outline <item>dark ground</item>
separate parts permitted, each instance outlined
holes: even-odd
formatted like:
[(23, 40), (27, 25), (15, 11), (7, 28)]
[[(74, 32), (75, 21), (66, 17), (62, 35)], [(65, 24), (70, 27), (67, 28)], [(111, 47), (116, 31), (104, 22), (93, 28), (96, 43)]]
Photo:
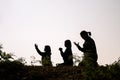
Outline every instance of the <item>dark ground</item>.
[(99, 66), (97, 68), (83, 67), (69, 67), (67, 66), (65, 67), (66, 66), (62, 67), (64, 66), (56, 67), (50, 67), (34, 66), (27, 66), (23, 64), (16, 62), (4, 62), (2, 63), (1, 61), (0, 66), (0, 80), (120, 80), (120, 66), (116, 64), (113, 65)]

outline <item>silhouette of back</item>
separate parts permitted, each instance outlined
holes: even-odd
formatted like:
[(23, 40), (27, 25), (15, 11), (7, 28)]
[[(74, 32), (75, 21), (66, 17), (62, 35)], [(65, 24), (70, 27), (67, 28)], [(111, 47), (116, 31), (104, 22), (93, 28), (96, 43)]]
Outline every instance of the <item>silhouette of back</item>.
[(42, 65), (45, 66), (52, 66), (51, 57), (51, 49), (49, 45), (46, 45), (44, 49), (44, 52), (41, 52), (39, 49), (37, 44), (35, 44), (35, 48), (38, 53), (38, 54), (42, 56)]
[(73, 56), (71, 46), (72, 48), (71, 41), (70, 40), (66, 40), (64, 45), (65, 45), (66, 48), (64, 52), (63, 52), (62, 48), (59, 48), (61, 56), (62, 56), (64, 63), (60, 64), (58, 64), (58, 66), (61, 65), (69, 66), (73, 66)]

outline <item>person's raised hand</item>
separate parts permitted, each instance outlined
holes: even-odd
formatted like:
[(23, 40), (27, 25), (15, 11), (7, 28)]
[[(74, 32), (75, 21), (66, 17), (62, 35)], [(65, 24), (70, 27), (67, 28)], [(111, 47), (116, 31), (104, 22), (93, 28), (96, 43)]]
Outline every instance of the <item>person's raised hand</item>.
[(59, 48), (60, 51), (62, 51), (62, 48)]
[(35, 48), (38, 48), (38, 46), (39, 45), (35, 44)]

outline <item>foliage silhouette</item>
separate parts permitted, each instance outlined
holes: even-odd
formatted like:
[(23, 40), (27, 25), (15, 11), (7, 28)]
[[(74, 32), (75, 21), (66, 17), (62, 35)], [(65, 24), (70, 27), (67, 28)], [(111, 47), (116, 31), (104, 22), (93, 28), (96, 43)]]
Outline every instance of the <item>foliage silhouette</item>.
[(42, 61), (40, 60), (38, 60), (34, 57), (36, 56), (30, 56), (31, 60), (31, 62), (30, 62), (32, 66), (35, 66), (38, 62), (38, 64), (42, 65)]
[[(104, 65), (100, 65), (96, 68), (92, 67), (89, 67), (89, 65), (83, 66), (85, 67), (81, 66), (67, 66), (59, 67), (43, 66), (45, 67), (39, 66), (31, 66), (25, 65), (22, 63), (21, 62), (23, 61), (15, 60), (16, 59), (12, 60), (5, 60), (7, 59), (3, 60), (3, 58), (0, 62), (0, 80), (120, 80), (120, 57), (117, 62), (116, 60), (113, 64), (109, 65), (102, 66)], [(3, 51), (0, 48), (1, 52)], [(80, 60), (74, 59), (78, 61)]]
[(21, 76), (19, 75), (23, 73), (21, 72), (24, 66), (24, 64), (23, 64), (17, 60), (16, 61), (13, 57), (13, 54), (11, 54), (4, 52), (1, 50), (2, 48), (2, 46), (0, 46), (0, 76), (0, 80), (16, 80), (14, 79), (19, 80), (20, 80), (20, 78)]
[(2, 49), (2, 45), (0, 45), (0, 57), (0, 61), (9, 61), (15, 59), (11, 56), (13, 56), (13, 54), (4, 52), (1, 50)]

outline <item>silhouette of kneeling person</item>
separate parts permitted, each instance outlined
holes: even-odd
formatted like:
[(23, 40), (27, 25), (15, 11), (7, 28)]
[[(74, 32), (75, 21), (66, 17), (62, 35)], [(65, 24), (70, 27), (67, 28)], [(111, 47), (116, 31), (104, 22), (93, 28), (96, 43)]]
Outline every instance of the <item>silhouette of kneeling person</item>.
[(74, 43), (77, 47), (78, 49), (84, 53), (84, 55), (82, 63), (86, 65), (89, 65), (95, 67), (93, 66), (97, 66), (97, 59), (98, 59), (96, 47), (94, 40), (91, 38), (91, 32), (83, 31), (80, 33), (81, 36), (85, 41), (83, 45), (83, 49), (82, 47), (80, 47), (79, 43), (74, 42)]
[(72, 48), (71, 41), (70, 40), (66, 40), (64, 46), (65, 44), (66, 50), (63, 52), (62, 48), (59, 48), (60, 53), (63, 59), (64, 63), (58, 64), (58, 66), (73, 66), (73, 56), (71, 46)]
[(45, 66), (52, 66), (51, 57), (51, 49), (49, 45), (46, 45), (44, 49), (45, 52), (41, 52), (39, 49), (37, 44), (35, 44), (35, 48), (38, 53), (38, 54), (42, 56), (42, 65)]

